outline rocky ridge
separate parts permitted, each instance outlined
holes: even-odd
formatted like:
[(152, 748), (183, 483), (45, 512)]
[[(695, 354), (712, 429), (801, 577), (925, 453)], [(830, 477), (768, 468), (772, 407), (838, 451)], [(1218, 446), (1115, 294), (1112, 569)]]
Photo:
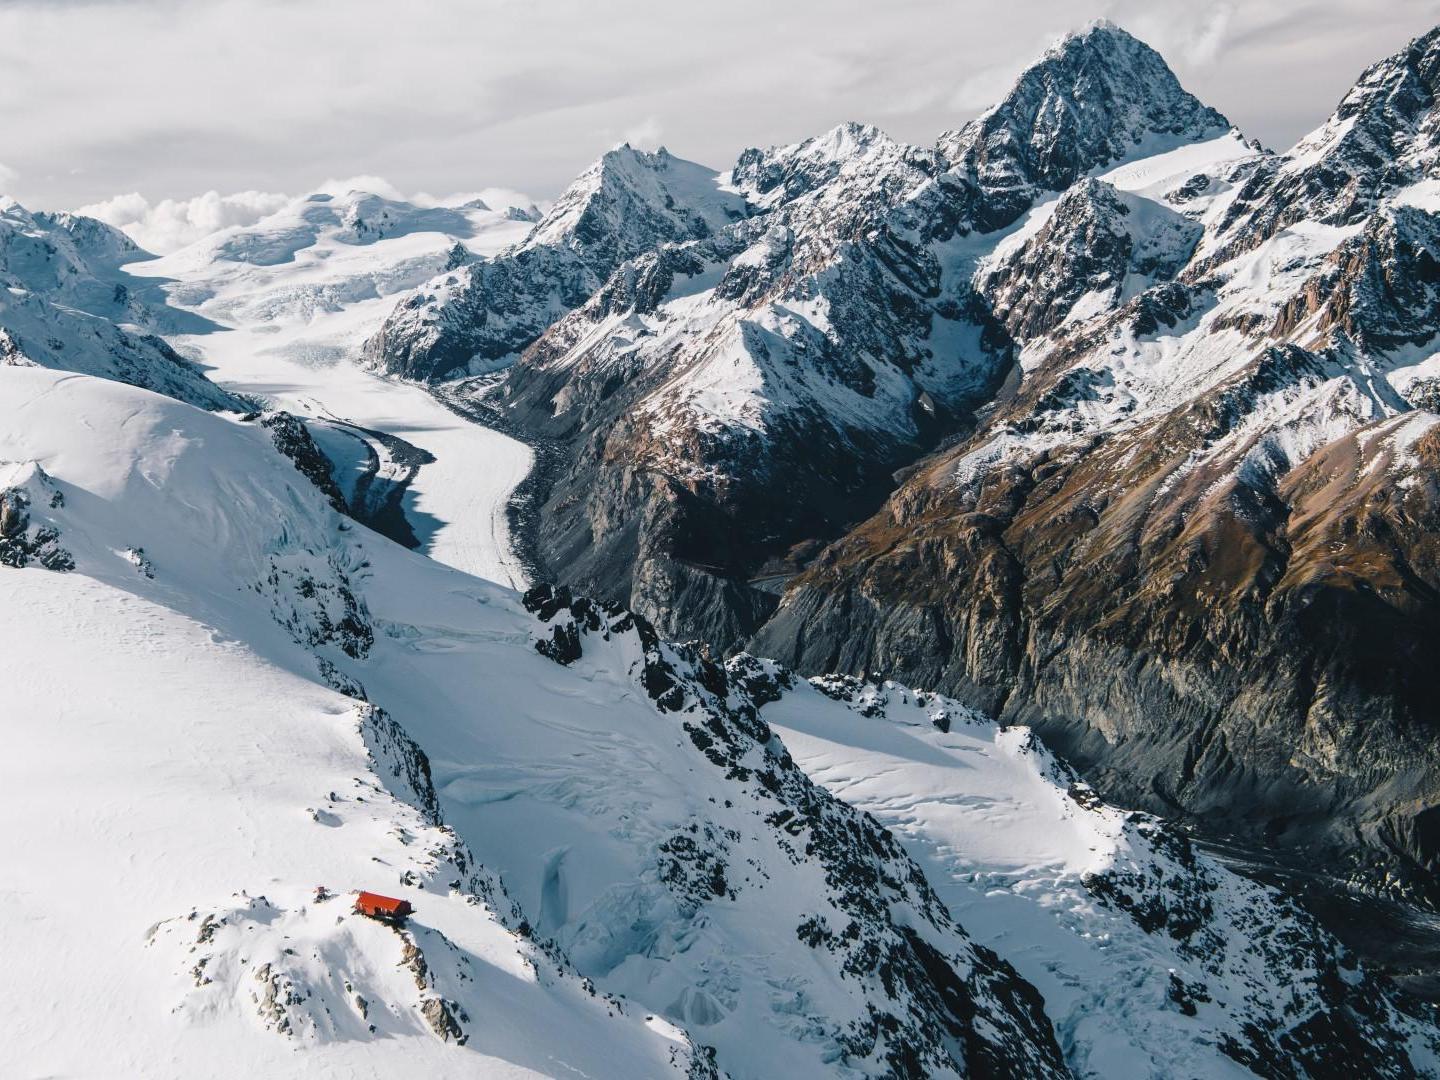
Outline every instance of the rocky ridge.
[[(1436, 336), (1436, 212), (1426, 188), (1435, 111), (1429, 87), (1440, 38), (1432, 32), (1365, 74), (1332, 120), (1286, 156), (1260, 155), (1197, 175), (1159, 200), (1205, 229), (1190, 260), (1135, 296), (1081, 320), (1046, 326), (1023, 348), (1024, 376), (971, 437), (928, 463), (898, 490), (884, 511), (814, 561), (754, 645), (810, 670), (886, 670), (943, 689), (1036, 729), (1111, 796), (1318, 854), (1344, 873), (1359, 864), (1423, 893), (1437, 853), (1426, 825), (1437, 795), (1428, 717), (1434, 689), (1422, 663), (1434, 624), (1429, 356)], [(1047, 227), (991, 264), (989, 281), (1005, 284), (1011, 267), (1064, 258), (1072, 244)], [(1331, 169), (1353, 169), (1355, 181), (1336, 186)]]
[(561, 315), (585, 301), (620, 263), (665, 242), (705, 237), (744, 214), (744, 203), (715, 187), (712, 173), (663, 150), (651, 154), (625, 145), (608, 152), (574, 183), (519, 243), (489, 259), (452, 266), (407, 296), (364, 347), (364, 359), (379, 370), (418, 379), (435, 380), (483, 373), (506, 365)]

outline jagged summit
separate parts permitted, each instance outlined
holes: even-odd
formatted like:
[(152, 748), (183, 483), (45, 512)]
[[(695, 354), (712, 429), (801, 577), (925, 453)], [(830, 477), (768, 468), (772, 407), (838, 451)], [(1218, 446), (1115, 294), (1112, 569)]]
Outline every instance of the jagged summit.
[(1296, 222), (1307, 219), (1333, 226), (1357, 226), (1381, 201), (1414, 184), (1440, 177), (1440, 27), (1435, 28), (1364, 71), (1328, 120), (1282, 156), (1272, 158), (1241, 186), (1217, 229), (1207, 267), (1265, 241)]
[(1408, 43), (1403, 49), (1366, 69), (1340, 102), (1329, 121), (1302, 139), (1285, 157), (1292, 163), (1301, 163), (1342, 148), (1373, 153), (1382, 157), (1402, 157), (1411, 152), (1433, 148), (1440, 129), (1435, 114), (1437, 93), (1440, 89), (1440, 25)]
[(826, 132), (791, 145), (742, 151), (727, 182), (748, 198), (757, 212), (773, 211), (799, 227), (802, 241), (816, 234), (848, 234), (886, 208), (895, 205), (940, 172), (940, 162), (933, 152), (901, 143), (873, 125), (847, 121)]
[(1131, 34), (1119, 23), (1107, 17), (1097, 17), (1066, 31), (1055, 38), (1042, 55), (1046, 57), (1059, 54), (1075, 46), (1105, 49), (1113, 46), (1111, 42), (1119, 42), (1121, 47), (1128, 47), (1133, 44), (1154, 51), (1147, 43)]
[(1072, 30), (1066, 32), (1058, 41), (1062, 42), (1075, 38), (1084, 37), (1096, 32), (1116, 32), (1130, 36), (1118, 23), (1107, 17), (1097, 17)]
[(748, 215), (744, 196), (723, 186), (716, 171), (673, 155), (666, 150), (644, 151), (622, 144), (599, 157), (573, 182), (522, 241), (482, 263), (447, 270), (407, 297), (365, 345), (364, 356), (372, 366), (410, 377), (432, 379), (482, 373), (504, 366), (562, 315), (586, 301), (622, 263), (665, 244), (706, 238)]
[[(705, 593), (717, 568), (739, 579), (840, 520), (984, 398), (1010, 367), (1013, 343), (972, 287), (972, 269), (998, 229), (1077, 180), (1129, 159), (1212, 141), (1229, 130), (1224, 118), (1185, 93), (1158, 55), (1122, 31), (1100, 27), (1061, 42), (1026, 73), (1006, 101), (956, 136), (958, 156), (897, 141), (871, 125), (851, 121), (790, 145), (745, 151), (719, 180), (673, 157), (620, 147), (588, 168), (519, 249), (411, 297), (371, 341), (366, 355), (377, 368), (427, 378), (505, 371), (493, 394), (516, 424), (590, 448), (550, 493), (560, 527), (539, 541), (555, 575), (604, 590), (616, 568), (632, 564), (653, 536), (664, 551), (630, 575), (629, 600), (670, 632), (671, 592)], [(1196, 229), (1176, 211), (1140, 196), (1062, 218), (1072, 229), (1035, 254), (1035, 266), (1086, 267), (1084, 288), (1050, 296), (1026, 296), (1018, 280), (1005, 287), (1019, 323), (1039, 326), (1121, 303), (1186, 260)], [(726, 645), (747, 632), (774, 602), (745, 585), (712, 605), (719, 621), (697, 631)], [(713, 228), (717, 191), (735, 200), (734, 223)], [(1154, 179), (1188, 183), (1198, 165), (1170, 163)], [(1190, 156), (1208, 162), (1237, 151), (1228, 143)], [(1103, 255), (1083, 250), (1101, 232), (1116, 235)], [(698, 524), (717, 502), (725, 528)], [(683, 571), (669, 561), (672, 547), (687, 552)], [(684, 498), (666, 489), (671, 480), (688, 485)]]
[(1061, 190), (1089, 171), (1143, 154), (1152, 154), (1225, 133), (1231, 126), (1224, 116), (1186, 92), (1159, 53), (1114, 24), (1100, 23), (1063, 38), (1021, 74), (1008, 95), (994, 107), (956, 131), (941, 136), (937, 147), (954, 169), (974, 182), (987, 197), (980, 219), (981, 226), (1000, 227), (1014, 220), (1033, 200), (1036, 190)]
[(1319, 181), (1333, 183), (1348, 175), (1353, 178), (1354, 197), (1341, 207), (1346, 221), (1369, 209), (1374, 201), (1407, 184), (1440, 175), (1440, 26), (1384, 61), (1368, 69), (1338, 107), (1332, 119), (1288, 154), (1282, 172), (1313, 172)]
[(536, 226), (524, 243), (525, 247), (566, 246), (580, 256), (591, 270), (604, 277), (619, 263), (663, 242), (701, 238), (746, 215), (743, 198), (720, 188), (716, 171), (673, 155), (663, 148), (653, 152), (635, 149), (626, 142), (602, 155), (571, 184)]

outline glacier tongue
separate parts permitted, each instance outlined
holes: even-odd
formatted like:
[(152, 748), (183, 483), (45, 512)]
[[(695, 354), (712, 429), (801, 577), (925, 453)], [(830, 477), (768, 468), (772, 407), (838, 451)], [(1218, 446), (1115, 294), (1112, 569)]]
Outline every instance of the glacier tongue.
[(532, 454), (526, 446), (454, 412), (424, 390), (366, 372), (356, 364), (364, 341), (383, 323), (397, 295), (432, 276), (454, 259), (455, 246), (478, 257), (504, 247), (529, 230), (530, 223), (480, 205), (424, 210), (356, 191), (343, 196), (315, 195), (297, 199), (253, 226), (232, 227), (164, 257), (126, 265), (131, 278), (157, 290), (173, 309), (208, 321), (202, 331), (171, 335), (176, 347), (203, 360), (218, 382), (300, 417), (330, 456), (345, 497), (381, 493), (391, 535), (411, 539), (432, 558), (506, 584), (523, 585), (526, 573), (513, 555), (505, 503), (510, 493), (531, 468)]

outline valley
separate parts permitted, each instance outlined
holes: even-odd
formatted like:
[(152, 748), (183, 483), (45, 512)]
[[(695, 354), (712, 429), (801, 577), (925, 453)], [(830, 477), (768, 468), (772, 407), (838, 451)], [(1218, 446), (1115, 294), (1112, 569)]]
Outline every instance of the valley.
[(854, 122), (787, 145), (746, 149), (724, 171), (620, 142), (542, 208), (330, 185), (156, 255), (101, 220), (0, 202), (0, 721), (6, 964), (0, 1008), (17, 1033), (0, 1063), (22, 1075), (572, 1076), (755, 1080), (767, 1077), (1333, 1077), (1439, 1076), (1440, 744), (1432, 654), (1440, 639), (1440, 28), (1369, 67), (1323, 124), (1287, 152), (1268, 150), (1185, 89), (1158, 51), (1103, 21), (1066, 34), (1021, 71), (995, 106), (920, 146)]
[[(462, 418), (421, 387), (375, 375), (354, 363), (360, 347), (393, 309), (395, 296), (443, 265), (457, 242), (476, 256), (490, 255), (528, 230), (530, 224), (487, 209), (427, 221), (422, 210), (385, 207), (377, 197), (358, 192), (336, 197), (322, 196), (268, 223), (258, 239), (252, 234), (164, 258), (126, 263), (122, 270), (157, 293), (167, 305), (211, 322), (207, 332), (171, 335), (170, 344), (205, 367), (212, 379), (236, 393), (254, 396), (312, 422), (311, 433), (331, 431), (326, 453), (357, 482), (368, 473), (403, 477), (402, 514), (420, 549), (442, 563), (514, 588), (525, 584), (524, 574), (511, 551), (506, 503), (530, 469), (531, 452), (516, 440)], [(415, 469), (395, 460), (395, 449), (367, 432), (380, 432), (434, 458)], [(374, 234), (365, 232), (366, 213), (374, 214)], [(364, 244), (339, 234), (347, 230), (365, 237)], [(292, 257), (279, 260), (275, 245)]]

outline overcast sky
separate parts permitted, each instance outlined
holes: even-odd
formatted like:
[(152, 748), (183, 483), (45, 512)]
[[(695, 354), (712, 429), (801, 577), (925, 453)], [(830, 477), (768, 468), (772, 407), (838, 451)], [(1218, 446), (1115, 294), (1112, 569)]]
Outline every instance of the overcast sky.
[(0, 0), (0, 188), (36, 208), (72, 207), (135, 191), (151, 202), (210, 191), (302, 192), (337, 177), (376, 174), (404, 191), (440, 194), (502, 185), (550, 198), (594, 156), (622, 139), (724, 168), (743, 147), (792, 141), (850, 119), (873, 122), (897, 137), (925, 143), (1000, 97), (1014, 73), (1058, 35), (1097, 17), (1110, 17), (1162, 51), (1190, 90), (1271, 146), (1282, 147), (1321, 121), (1362, 68), (1440, 21), (1438, 0), (705, 0), (17, 0)]

